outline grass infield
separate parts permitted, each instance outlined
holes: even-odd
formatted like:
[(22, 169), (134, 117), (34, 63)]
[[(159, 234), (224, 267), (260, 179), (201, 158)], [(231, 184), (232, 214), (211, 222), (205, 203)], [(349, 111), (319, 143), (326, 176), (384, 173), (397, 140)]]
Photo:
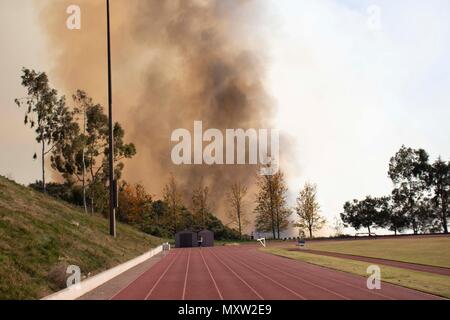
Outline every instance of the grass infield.
[(368, 240), (317, 242), (312, 241), (307, 243), (308, 249), (340, 253), (393, 260), (405, 262), (450, 268), (450, 236), (442, 236), (438, 237), (420, 237), (416, 238), (410, 237), (402, 237), (396, 238)]

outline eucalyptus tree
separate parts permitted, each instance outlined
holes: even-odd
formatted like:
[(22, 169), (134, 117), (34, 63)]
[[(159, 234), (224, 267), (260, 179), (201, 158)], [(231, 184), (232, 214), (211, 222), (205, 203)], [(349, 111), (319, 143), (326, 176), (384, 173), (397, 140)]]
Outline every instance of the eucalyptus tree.
[(390, 161), (388, 174), (394, 184), (394, 189), (392, 193), (392, 198), (397, 210), (401, 210), (408, 219), (409, 227), (417, 234), (420, 229), (421, 219), (422, 213), (420, 212), (418, 204), (424, 201), (428, 195), (429, 189), (427, 182), (430, 167), (428, 161), (429, 157), (425, 150), (421, 149), (414, 149), (403, 146), (401, 148)]
[[(29, 126), (35, 130), (36, 136), (36, 140), (41, 146), (40, 154), (41, 160), (42, 182), (42, 189), (46, 193), (46, 165), (45, 160), (46, 156), (54, 150), (60, 141), (64, 138), (68, 131), (72, 129), (71, 125), (72, 121), (72, 114), (66, 106), (65, 96), (59, 97), (57, 91), (50, 86), (48, 76), (43, 72), (37, 72), (23, 67), (21, 79), (23, 85), (27, 90), (27, 94), (25, 97), (14, 99), (19, 108), (25, 108), (24, 124)], [(37, 159), (37, 152), (32, 158)]]
[(353, 200), (344, 204), (344, 212), (341, 213), (341, 218), (346, 226), (350, 226), (358, 230), (365, 227), (368, 231), (370, 236), (373, 228), (379, 227), (384, 228), (387, 224), (388, 213), (384, 204), (385, 204), (386, 198), (376, 198), (368, 196), (363, 200)]
[(430, 174), (430, 184), (433, 191), (433, 201), (436, 207), (436, 217), (440, 220), (444, 233), (448, 234), (448, 218), (450, 210), (449, 205), (450, 207), (450, 162), (445, 162), (440, 158), (435, 161), (431, 167)]

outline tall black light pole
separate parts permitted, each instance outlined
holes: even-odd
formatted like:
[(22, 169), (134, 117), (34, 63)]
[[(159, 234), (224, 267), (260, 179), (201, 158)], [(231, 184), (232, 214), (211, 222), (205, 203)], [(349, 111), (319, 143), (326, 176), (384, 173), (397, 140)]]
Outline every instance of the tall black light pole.
[(116, 199), (116, 188), (117, 186), (114, 175), (114, 148), (113, 125), (112, 102), (112, 90), (111, 67), (111, 50), (110, 27), (110, 9), (109, 0), (106, 0), (107, 12), (107, 45), (108, 67), (108, 105), (109, 127), (109, 223), (110, 235), (114, 237), (116, 236), (116, 223), (115, 219)]

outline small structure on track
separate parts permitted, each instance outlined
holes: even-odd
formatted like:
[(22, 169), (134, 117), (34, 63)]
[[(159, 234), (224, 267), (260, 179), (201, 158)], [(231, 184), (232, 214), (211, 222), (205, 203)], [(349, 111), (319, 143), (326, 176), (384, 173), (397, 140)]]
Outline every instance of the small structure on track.
[(214, 245), (214, 233), (211, 231), (206, 229), (201, 231), (198, 234), (198, 242), (200, 247), (213, 247)]
[(198, 245), (197, 240), (198, 242), (197, 233), (187, 230), (179, 232), (175, 234), (175, 247), (178, 248), (186, 248), (197, 247)]

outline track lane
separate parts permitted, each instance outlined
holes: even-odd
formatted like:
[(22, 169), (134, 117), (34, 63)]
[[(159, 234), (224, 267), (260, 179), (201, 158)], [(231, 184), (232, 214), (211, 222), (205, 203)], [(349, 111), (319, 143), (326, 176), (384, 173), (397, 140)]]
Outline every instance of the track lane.
[(144, 300), (147, 294), (152, 287), (158, 280), (158, 279), (178, 258), (182, 251), (174, 251), (170, 252), (167, 256), (152, 267), (143, 273), (127, 286), (119, 291), (113, 296), (109, 300)]
[(320, 284), (315, 283), (297, 275), (286, 272), (279, 268), (279, 263), (275, 266), (264, 263), (253, 255), (233, 252), (230, 250), (223, 250), (232, 258), (247, 266), (252, 270), (265, 273), (292, 290), (301, 293), (305, 299), (312, 300), (316, 299), (339, 300), (350, 300), (350, 298), (341, 293), (328, 288)]
[(220, 300), (221, 296), (214, 283), (213, 279), (210, 275), (206, 266), (202, 258), (202, 249), (194, 249), (191, 253), (191, 257), (188, 271), (186, 274), (186, 286), (184, 298), (183, 300)]
[(210, 252), (223, 262), (226, 260), (229, 269), (233, 270), (234, 273), (245, 281), (247, 285), (257, 292), (261, 299), (268, 300), (292, 300), (305, 299), (299, 292), (294, 291), (275, 280), (271, 277), (259, 272), (252, 272), (246, 267), (231, 259), (219, 258), (214, 252), (214, 251), (208, 248), (209, 253)]
[[(312, 272), (308, 270), (309, 265), (300, 261), (296, 261), (264, 253), (260, 253), (257, 251), (249, 250), (244, 255), (253, 255), (256, 264), (260, 264), (269, 269), (273, 270), (277, 270), (287, 276), (300, 281), (309, 283), (313, 286), (332, 293), (339, 296), (344, 299), (357, 300), (362, 300), (366, 299), (373, 300), (395, 300), (391, 297), (366, 288), (366, 279), (361, 277), (353, 278), (349, 278), (350, 274), (344, 274), (345, 280), (339, 280), (335, 278), (337, 271), (325, 268)], [(323, 297), (318, 298), (323, 300)]]
[(145, 297), (145, 300), (182, 300), (183, 296), (184, 285), (184, 281), (186, 273), (187, 264), (189, 257), (189, 250), (180, 250), (180, 256), (160, 277), (150, 290)]
[(430, 294), (384, 282), (382, 282), (382, 290), (369, 290), (366, 283), (367, 278), (340, 271), (311, 264), (304, 262), (281, 257), (266, 253), (261, 252), (258, 250), (249, 250), (250, 254), (258, 255), (266, 263), (276, 265), (282, 268), (288, 267), (291, 272), (300, 273), (309, 280), (326, 285), (333, 285), (334, 290), (342, 290), (354, 300), (364, 300), (368, 299), (385, 300), (418, 300), (441, 299), (441, 298)]
[(367, 279), (363, 277), (354, 275), (340, 271), (307, 263), (283, 257), (275, 256), (267, 253), (253, 252), (256, 255), (266, 263), (272, 264), (277, 263), (280, 268), (296, 274), (300, 274), (308, 280), (326, 285), (332, 290), (340, 291), (341, 290), (345, 290), (350, 298), (355, 300), (363, 300), (367, 299), (372, 300), (395, 300), (395, 298), (386, 294), (376, 291), (368, 289), (366, 285)]
[(366, 286), (366, 278), (299, 261), (273, 255), (259, 251), (259, 246), (243, 246), (241, 247), (224, 247), (181, 249), (174, 249), (163, 259), (142, 274), (134, 281), (111, 298), (115, 300), (140, 300), (144, 299), (157, 300), (287, 300), (314, 299), (350, 299), (354, 300), (393, 299), (411, 300), (418, 299), (439, 299), (439, 297), (382, 282), (382, 290), (369, 290)]
[(206, 261), (206, 259), (205, 259), (202, 251), (200, 251), (201, 257), (204, 264), (215, 287), (219, 296), (220, 300), (224, 300), (221, 290), (220, 290), (214, 277), (209, 266)]
[(228, 267), (213, 254), (208, 250), (202, 250), (203, 257), (211, 272), (212, 276), (215, 280), (217, 287), (221, 294), (224, 300), (263, 300), (262, 296), (244, 280), (231, 269)]
[(182, 300), (185, 300), (186, 298), (186, 291), (188, 275), (189, 273), (190, 261), (192, 249), (189, 249), (188, 260), (187, 262), (185, 275), (183, 291)]
[[(214, 252), (208, 249), (207, 250), (208, 254), (210, 254), (215, 257), (216, 260), (229, 271), (227, 278), (223, 279), (226, 281), (229, 279), (231, 274), (240, 281), (240, 288), (241, 286), (241, 289), (244, 284), (258, 299), (263, 300), (264, 300), (263, 296), (259, 293), (257, 289), (255, 289), (253, 285), (248, 282), (249, 278), (245, 279), (233, 268), (227, 263), (222, 260), (224, 259), (219, 258)], [(252, 282), (254, 281), (249, 281)]]

